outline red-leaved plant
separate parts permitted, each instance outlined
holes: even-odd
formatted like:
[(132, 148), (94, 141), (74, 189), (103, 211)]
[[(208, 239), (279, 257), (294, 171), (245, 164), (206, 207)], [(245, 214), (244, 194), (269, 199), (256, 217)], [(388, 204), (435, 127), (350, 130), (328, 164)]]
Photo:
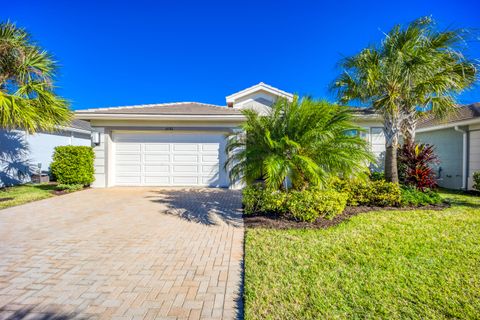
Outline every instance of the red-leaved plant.
[(432, 164), (438, 164), (439, 160), (437, 156), (434, 152), (434, 146), (426, 144), (418, 144), (407, 140), (400, 149), (398, 153), (399, 167), (399, 173), (400, 179), (404, 184), (416, 187), (421, 190), (429, 189), (437, 187), (437, 183), (434, 170), (429, 166)]

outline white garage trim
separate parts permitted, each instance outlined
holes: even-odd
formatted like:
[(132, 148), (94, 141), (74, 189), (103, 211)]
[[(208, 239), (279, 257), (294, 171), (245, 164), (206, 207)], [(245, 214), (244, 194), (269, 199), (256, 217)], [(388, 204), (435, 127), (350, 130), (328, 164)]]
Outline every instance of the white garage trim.
[(113, 145), (113, 184), (119, 186), (195, 186), (228, 187), (229, 183), (224, 167), (226, 159), (225, 151), (225, 132), (191, 131), (113, 131), (112, 135)]

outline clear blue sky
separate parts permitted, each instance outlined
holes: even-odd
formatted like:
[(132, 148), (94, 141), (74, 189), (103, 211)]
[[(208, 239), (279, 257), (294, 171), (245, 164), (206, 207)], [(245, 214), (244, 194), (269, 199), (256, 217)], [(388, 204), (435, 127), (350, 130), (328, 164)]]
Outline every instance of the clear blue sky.
[[(60, 74), (56, 83), (60, 87), (58, 92), (70, 100), (74, 109), (80, 109), (121, 105), (185, 101), (195, 101), (225, 105), (225, 96), (262, 81), (287, 91), (332, 99), (327, 87), (339, 72), (336, 64), (343, 55), (352, 55), (364, 47), (381, 39), (383, 31), (388, 31), (395, 23), (406, 23), (420, 16), (431, 15), (439, 22), (439, 26), (468, 27), (480, 30), (480, 1), (457, 1), (322, 1), (167, 1), (85, 1), (2, 1), (0, 12), (0, 20), (8, 19), (28, 29), (39, 43), (55, 56), (61, 65)], [(480, 101), (480, 85), (460, 97), (462, 103)], [(480, 59), (480, 42), (470, 44), (468, 55)]]

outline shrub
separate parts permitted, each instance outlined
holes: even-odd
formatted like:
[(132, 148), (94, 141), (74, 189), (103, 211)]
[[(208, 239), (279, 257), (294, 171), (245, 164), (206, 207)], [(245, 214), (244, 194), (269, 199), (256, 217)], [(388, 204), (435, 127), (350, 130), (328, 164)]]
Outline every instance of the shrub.
[(437, 185), (435, 174), (433, 170), (430, 166), (430, 164), (439, 162), (437, 157), (434, 152), (434, 148), (432, 145), (424, 144), (417, 144), (413, 142), (407, 142), (398, 150), (399, 170), (399, 176), (402, 183), (415, 187), (421, 190), (435, 188)]
[(428, 189), (420, 190), (414, 187), (405, 186), (401, 188), (401, 206), (417, 206), (432, 205), (439, 204), (443, 202), (443, 200), (438, 193), (432, 190)]
[(308, 222), (313, 222), (319, 218), (331, 219), (344, 211), (346, 204), (347, 196), (334, 190), (315, 190), (294, 191), (289, 193), (287, 199), (287, 208), (290, 213), (295, 219)]
[(336, 191), (347, 194), (347, 204), (350, 206), (366, 205), (364, 206), (397, 206), (400, 204), (401, 194), (400, 187), (398, 184), (385, 181), (386, 180), (366, 181), (353, 179), (351, 180), (343, 180), (338, 178), (331, 181), (331, 185)]
[(370, 173), (370, 180), (372, 181), (385, 180), (385, 176), (384, 172), (383, 172), (374, 171)]
[(90, 185), (94, 180), (94, 169), (93, 165), (94, 157), (94, 153), (92, 147), (82, 146), (59, 146), (54, 149), (53, 161), (50, 168), (57, 180), (60, 184), (77, 185), (75, 184), (86, 185)]
[(85, 187), (81, 184), (59, 184), (55, 186), (55, 190), (59, 191), (72, 192), (78, 191), (83, 189)]
[(285, 211), (286, 193), (279, 191), (273, 191), (267, 190), (260, 184), (254, 184), (243, 189), (243, 198), (244, 212), (245, 214), (264, 213), (270, 213), (283, 214)]
[(244, 214), (250, 214), (273, 213), (279, 215), (285, 215), (288, 213), (297, 220), (312, 222), (319, 218), (331, 219), (342, 212), (346, 206), (347, 196), (334, 190), (325, 190), (315, 189), (300, 191), (293, 191), (288, 193), (280, 191), (272, 191), (265, 189), (261, 184), (257, 184), (244, 188), (243, 193)]
[(480, 171), (476, 171), (478, 172), (474, 172), (473, 177), (473, 183), (474, 181), (473, 187), (475, 190), (480, 191)]

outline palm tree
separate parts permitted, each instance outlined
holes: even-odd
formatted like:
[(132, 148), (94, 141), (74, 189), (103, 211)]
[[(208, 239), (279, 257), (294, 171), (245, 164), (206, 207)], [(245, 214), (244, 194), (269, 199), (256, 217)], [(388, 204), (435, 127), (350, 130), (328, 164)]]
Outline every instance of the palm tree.
[(476, 69), (474, 64), (466, 59), (455, 49), (461, 41), (464, 32), (458, 30), (438, 32), (433, 28), (433, 21), (429, 18), (422, 18), (413, 22), (406, 28), (397, 25), (387, 35), (380, 45), (362, 50), (358, 55), (344, 59), (341, 64), (345, 71), (333, 83), (333, 88), (337, 90), (341, 101), (345, 103), (355, 100), (370, 104), (383, 116), (386, 141), (385, 168), (385, 176), (388, 181), (398, 182), (397, 151), (400, 137), (403, 132), (407, 139), (414, 139), (416, 124), (419, 118), (425, 115), (424, 111), (434, 112), (437, 116), (443, 116), (454, 109), (455, 103), (454, 95), (472, 85), (475, 80)]
[(368, 162), (373, 161), (373, 155), (370, 153), (368, 143), (357, 135), (351, 133), (363, 130), (352, 123), (352, 111), (348, 108), (308, 98), (300, 100), (296, 96), (292, 102), (280, 98), (272, 107), (267, 115), (262, 116), (251, 110), (243, 110), (246, 120), (241, 127), (241, 132), (230, 134), (226, 149), (229, 156), (226, 166), (230, 171), (230, 180), (235, 181), (241, 180), (248, 184), (260, 179), (265, 180), (266, 188), (279, 190), (286, 181), (290, 181), (293, 189), (303, 189), (309, 186), (323, 186), (330, 177), (338, 175), (347, 176), (360, 176), (365, 175)]
[(48, 53), (32, 42), (29, 33), (9, 22), (0, 23), (0, 127), (7, 129), (23, 129), (30, 133), (40, 130), (49, 131), (54, 130), (56, 126), (66, 124), (71, 118), (71, 112), (68, 107), (67, 101), (56, 95), (52, 83), (56, 69), (56, 65)]

